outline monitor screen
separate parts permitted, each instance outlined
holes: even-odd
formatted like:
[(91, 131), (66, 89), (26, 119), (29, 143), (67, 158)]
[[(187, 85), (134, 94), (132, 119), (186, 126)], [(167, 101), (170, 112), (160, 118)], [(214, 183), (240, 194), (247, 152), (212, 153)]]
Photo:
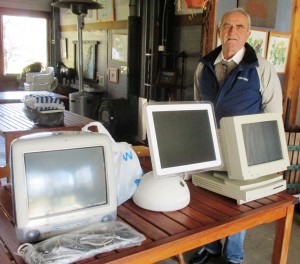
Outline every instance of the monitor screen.
[(28, 206), (29, 219), (33, 219), (77, 210), (102, 205), (107, 203), (107, 189), (105, 167), (103, 146), (93, 147), (39, 152), (25, 153), (24, 156), (26, 180), (27, 184)]
[(282, 159), (283, 158), (282, 151), (278, 129), (277, 122), (275, 121), (268, 121), (264, 122), (261, 122), (245, 124), (242, 125), (242, 128), (244, 140), (248, 166), (252, 166)]
[(215, 121), (212, 106), (208, 103), (200, 103), (196, 102), (190, 103), (178, 103), (154, 104), (149, 104), (146, 108), (149, 144), (153, 169), (157, 177), (173, 174), (203, 170), (221, 165), (221, 159), (217, 137)]
[(107, 136), (98, 133), (80, 132), (47, 132), (29, 135), (19, 138), (12, 143), (11, 154), (12, 185), (15, 216), (15, 223), (17, 236), (20, 241), (34, 242), (84, 226), (94, 222), (108, 221), (116, 219), (117, 198), (113, 159), (110, 140)]
[(249, 180), (284, 171), (289, 164), (287, 145), (282, 117), (281, 113), (262, 113), (264, 114), (245, 115), (241, 116), (227, 117), (222, 118), (220, 124), (220, 130), (222, 146), (222, 152), (226, 170), (230, 179)]
[(187, 185), (185, 179), (190, 177), (193, 172), (202, 171), (221, 166), (222, 162), (217, 134), (215, 118), (212, 103), (196, 102), (162, 102), (150, 103), (145, 106), (147, 133), (153, 171), (147, 173), (142, 177), (137, 189), (133, 196), (133, 201), (139, 206), (146, 209), (156, 211), (169, 211), (180, 210), (189, 204), (190, 200), (190, 193)]

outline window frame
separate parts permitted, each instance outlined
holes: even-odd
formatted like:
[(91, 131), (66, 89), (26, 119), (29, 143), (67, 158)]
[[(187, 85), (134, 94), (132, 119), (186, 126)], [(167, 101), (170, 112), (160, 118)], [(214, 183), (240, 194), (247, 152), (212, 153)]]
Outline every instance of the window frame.
[(7, 90), (11, 90), (11, 88), (13, 88), (17, 89), (17, 78), (18, 74), (4, 74), (4, 65), (3, 42), (3, 15), (20, 16), (24, 16), (40, 18), (46, 18), (47, 20), (47, 53), (48, 61), (51, 61), (51, 12), (39, 11), (25, 10), (9, 8), (1, 8), (0, 6), (0, 91)]

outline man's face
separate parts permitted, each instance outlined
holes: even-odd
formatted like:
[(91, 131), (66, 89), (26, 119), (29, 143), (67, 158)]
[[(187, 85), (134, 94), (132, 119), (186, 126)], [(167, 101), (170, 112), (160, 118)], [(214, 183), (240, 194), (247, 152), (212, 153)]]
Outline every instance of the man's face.
[(222, 47), (224, 50), (234, 54), (242, 48), (247, 40), (251, 33), (249, 30), (249, 26), (247, 17), (243, 14), (239, 12), (235, 12), (229, 14), (225, 16), (221, 25), (219, 29), (218, 30), (218, 35), (221, 41), (222, 45)]

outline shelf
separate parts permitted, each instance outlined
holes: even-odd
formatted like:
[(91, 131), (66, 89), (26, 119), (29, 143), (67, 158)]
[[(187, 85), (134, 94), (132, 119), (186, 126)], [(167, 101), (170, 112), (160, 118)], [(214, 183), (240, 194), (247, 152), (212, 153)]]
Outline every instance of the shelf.
[[(84, 29), (84, 30), (88, 31), (89, 30), (101, 30), (120, 29), (127, 29), (127, 20), (121, 20), (117, 21), (110, 21), (104, 22), (86, 23)], [(62, 25), (60, 28), (61, 32), (76, 31), (77, 31), (77, 25), (73, 24), (75, 25)]]
[[(146, 90), (145, 91), (148, 100), (155, 98), (157, 100), (155, 93), (163, 89), (168, 90), (168, 93), (172, 92), (176, 98), (177, 90), (180, 90), (180, 100), (184, 100), (184, 94), (185, 88), (184, 84), (185, 68), (186, 67), (185, 60), (187, 56), (184, 51), (180, 52), (163, 52), (151, 53), (151, 51), (145, 54), (146, 58), (145, 69), (146, 67), (145, 77), (145, 81), (144, 86)], [(156, 64), (153, 71), (153, 59), (157, 56)], [(163, 91), (161, 94), (161, 99), (165, 101), (165, 95)], [(152, 98), (152, 92), (154, 92), (154, 97)], [(160, 64), (159, 59), (163, 60)]]

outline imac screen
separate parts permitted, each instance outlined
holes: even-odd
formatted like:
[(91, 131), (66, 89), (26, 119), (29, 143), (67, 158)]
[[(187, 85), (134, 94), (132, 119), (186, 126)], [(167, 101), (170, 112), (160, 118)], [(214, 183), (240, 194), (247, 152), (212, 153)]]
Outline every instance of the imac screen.
[(133, 201), (139, 206), (146, 209), (156, 211), (170, 211), (182, 209), (190, 203), (190, 192), (185, 180), (190, 178), (191, 174), (197, 172), (217, 167), (222, 164), (221, 154), (218, 141), (215, 118), (212, 104), (203, 102), (194, 101), (192, 102), (168, 102), (150, 103), (145, 106), (147, 130), (152, 166), (153, 171), (147, 173), (142, 177), (139, 185), (133, 196)]
[(49, 215), (53, 215), (90, 207), (108, 203), (105, 164), (105, 160), (103, 147), (92, 147), (73, 149), (26, 153), (24, 159), (27, 184), (29, 219), (33, 219)]
[(211, 125), (209, 119), (208, 110), (186, 110), (182, 111), (169, 111), (153, 112), (153, 121), (155, 125), (155, 131), (161, 165), (162, 168), (174, 167), (207, 162), (217, 159), (213, 140), (211, 132)]
[(247, 159), (248, 166), (251, 166), (270, 162), (283, 159), (279, 133), (278, 126), (276, 121), (268, 121), (264, 122), (261, 122), (245, 124), (242, 125), (242, 129), (245, 147)]

